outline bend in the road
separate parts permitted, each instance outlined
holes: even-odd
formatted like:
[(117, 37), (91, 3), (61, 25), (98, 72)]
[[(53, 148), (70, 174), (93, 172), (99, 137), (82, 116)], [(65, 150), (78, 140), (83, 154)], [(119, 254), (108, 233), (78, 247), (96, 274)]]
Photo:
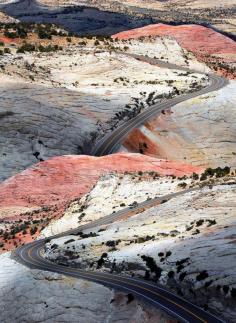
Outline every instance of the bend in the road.
[[(223, 321), (193, 304), (169, 291), (165, 288), (156, 284), (139, 279), (117, 275), (105, 273), (84, 271), (76, 268), (66, 267), (52, 262), (44, 258), (42, 254), (47, 239), (41, 239), (17, 248), (13, 254), (14, 258), (27, 267), (55, 272), (73, 277), (89, 280), (111, 287), (125, 291), (131, 292), (151, 304), (162, 309), (182, 322), (197, 323), (222, 323)], [(106, 136), (95, 147), (93, 151), (94, 155), (99, 156), (113, 152), (131, 130), (158, 114), (163, 110), (189, 99), (206, 93), (218, 90), (227, 84), (227, 80), (218, 76), (210, 74), (209, 76), (210, 84), (206, 87), (196, 92), (183, 95), (160, 103), (153, 106), (127, 122)], [(70, 230), (53, 236), (49, 239), (53, 239), (72, 234), (78, 234), (79, 231), (111, 223), (120, 219), (130, 211), (130, 207), (75, 229)], [(173, 198), (185, 193), (197, 190), (197, 188), (193, 188), (181, 192), (169, 194), (168, 195), (145, 201), (137, 205), (132, 211), (138, 211), (139, 208), (150, 207), (159, 202)], [(173, 64), (164, 63), (159, 61), (160, 66), (191, 71), (185, 68), (180, 68)], [(151, 59), (153, 64), (157, 62), (152, 59)]]

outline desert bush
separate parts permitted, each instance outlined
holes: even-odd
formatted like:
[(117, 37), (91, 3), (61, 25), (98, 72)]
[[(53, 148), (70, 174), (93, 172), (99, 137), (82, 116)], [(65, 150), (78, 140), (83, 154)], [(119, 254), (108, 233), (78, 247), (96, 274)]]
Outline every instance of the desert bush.
[(196, 276), (196, 280), (199, 281), (203, 280), (209, 277), (209, 275), (205, 269), (204, 271), (202, 271)]
[(155, 261), (152, 257), (144, 255), (141, 256), (142, 260), (146, 262), (146, 266), (147, 266), (153, 274), (154, 272), (157, 280), (161, 277), (162, 269), (159, 267), (157, 265)]
[(34, 44), (26, 43), (24, 44), (20, 47), (17, 49), (17, 53), (33, 52), (36, 51), (36, 48)]

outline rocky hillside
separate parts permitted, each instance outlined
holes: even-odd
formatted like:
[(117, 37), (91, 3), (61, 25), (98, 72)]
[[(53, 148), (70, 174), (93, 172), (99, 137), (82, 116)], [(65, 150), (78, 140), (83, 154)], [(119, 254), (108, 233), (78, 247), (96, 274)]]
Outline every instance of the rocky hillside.
[(201, 168), (190, 166), (186, 164), (157, 159), (134, 154), (117, 154), (99, 158), (84, 156), (68, 156), (56, 157), (40, 163), (29, 169), (12, 177), (0, 185), (0, 238), (2, 251), (10, 250), (37, 237), (42, 229), (49, 224), (52, 219), (61, 217), (67, 205), (76, 199), (78, 199), (91, 190), (98, 180), (100, 176), (112, 172), (130, 172), (147, 171), (156, 172), (161, 175), (170, 175), (181, 176), (195, 172), (200, 172)]
[[(232, 40), (208, 28), (194, 25), (172, 27), (162, 24), (153, 24), (140, 29), (143, 24), (151, 21), (149, 15), (153, 10), (163, 14), (163, 19), (167, 19), (166, 12), (171, 12), (171, 1), (129, 1), (121, 14), (119, 7), (124, 1), (107, 1), (106, 6), (117, 13), (104, 12), (104, 2), (88, 1), (86, 8), (83, 1), (21, 1), (0, 1), (0, 8), (18, 19), (12, 25), (7, 22), (0, 24), (0, 250), (0, 321), (4, 323), (15, 322), (99, 322), (148, 322), (176, 322), (159, 310), (150, 307), (129, 293), (121, 293), (100, 285), (55, 274), (29, 269), (16, 262), (15, 248), (41, 237), (47, 237), (45, 248), (39, 251), (44, 257), (57, 264), (95, 271), (117, 273), (156, 282), (230, 323), (236, 320), (235, 240), (236, 150), (235, 79), (236, 47)], [(230, 80), (224, 88), (181, 103), (166, 110), (139, 128), (133, 130), (122, 144), (121, 152), (102, 157), (88, 156), (95, 143), (121, 125), (157, 104), (180, 95), (197, 91), (210, 84), (208, 74), (215, 72), (226, 77)], [(110, 224), (79, 232), (53, 240), (50, 236), (116, 213), (123, 216)], [(218, 17), (231, 11), (231, 7), (214, 9), (203, 6), (199, 10), (218, 13)], [(199, 3), (189, 0), (187, 14)], [(86, 36), (74, 35), (71, 31), (79, 33), (91, 33)], [(183, 1), (174, 1), (175, 6), (181, 7)], [(61, 23), (59, 27), (45, 22)], [(112, 38), (103, 35), (116, 33)]]
[(114, 38), (127, 39), (138, 38), (148, 36), (168, 36), (177, 40), (181, 46), (191, 52), (201, 61), (203, 61), (209, 65), (213, 70), (217, 71), (225, 76), (232, 78), (236, 77), (235, 71), (236, 63), (236, 43), (229, 38), (209, 28), (203, 27), (204, 26), (192, 25), (172, 26), (161, 24), (155, 24), (140, 28), (119, 33), (113, 36)]
[(99, 0), (84, 0), (80, 1), (74, 0), (59, 0), (55, 1), (51, 0), (28, 1), (24, 0), (15, 1), (7, 0), (0, 0), (0, 9), (9, 15), (17, 18), (21, 21), (28, 22), (32, 22), (54, 23), (63, 26), (68, 30), (79, 33), (95, 34), (112, 34), (116, 32), (122, 31), (160, 21), (173, 24), (185, 24), (194, 23), (208, 26), (210, 25), (215, 29), (227, 34), (234, 38), (236, 37), (235, 18), (235, 5), (234, 0), (224, 0), (219, 3), (212, 0), (194, 0), (186, 2), (182, 0), (161, 1), (145, 0), (147, 1), (135, 0), (126, 1), (120, 0), (109, 0), (103, 1)]
[(18, 20), (13, 18), (14, 17), (11, 17), (7, 15), (2, 12), (0, 12), (0, 22), (3, 23), (13, 23), (18, 22)]
[(130, 293), (125, 293), (116, 292), (101, 285), (56, 274), (34, 270), (30, 270), (11, 259), (8, 253), (0, 257), (1, 266), (0, 269), (0, 303), (2, 310), (0, 316), (1, 322), (5, 323), (12, 322), (65, 322), (69, 323), (74, 322), (79, 322), (83, 323), (87, 322), (96, 323), (124, 321), (129, 323), (134, 322), (145, 322), (152, 323), (156, 322), (167, 323), (175, 323), (176, 321), (170, 318), (157, 309), (148, 308), (138, 300), (133, 298)]
[[(113, 30), (116, 28), (124, 30), (124, 26), (132, 28), (131, 26), (136, 23), (134, 18), (138, 19), (140, 24), (147, 24), (147, 21), (158, 22), (163, 22), (175, 24), (186, 24), (193, 23), (207, 25), (211, 25), (215, 28), (234, 37), (236, 36), (235, 19), (235, 0), (223, 0), (219, 2), (212, 0), (188, 0), (190, 1), (176, 0), (157, 1), (153, 0), (105, 0), (65, 0), (41, 0), (37, 1), (37, 5), (31, 1), (29, 6), (29, 3), (23, 0), (16, 4), (10, 4), (14, 1), (8, 0), (0, 1), (4, 6), (4, 10), (16, 16), (23, 11), (23, 15), (20, 15), (20, 19), (33, 19), (30, 15), (38, 9), (47, 11), (47, 22), (55, 21), (55, 16), (48, 13), (54, 9), (65, 8), (67, 9), (57, 16), (57, 22), (65, 23), (67, 19), (70, 24), (67, 23), (68, 27), (73, 26), (73, 22), (71, 18), (75, 17), (81, 19), (85, 19), (94, 16), (99, 20), (95, 22), (96, 27), (100, 23), (99, 19), (103, 16), (110, 19), (105, 21)], [(82, 10), (78, 5), (92, 8), (92, 10), (84, 10), (82, 15), (76, 12)], [(98, 8), (102, 11), (97, 13), (94, 8)], [(79, 28), (83, 30), (86, 25), (84, 26), (79, 25)], [(43, 19), (42, 15), (38, 17), (38, 19)], [(116, 15), (115, 12), (120, 14), (124, 15)], [(119, 21), (117, 21), (116, 17), (119, 17)], [(23, 16), (27, 13), (28, 17)], [(114, 13), (109, 15), (109, 12)], [(65, 20), (65, 13), (67, 16)]]
[(83, 199), (72, 204), (60, 220), (51, 224), (49, 228), (44, 230), (44, 235), (49, 236), (53, 233), (58, 233), (62, 228), (77, 227), (78, 223), (82, 224), (119, 210), (121, 206), (131, 206), (143, 199), (151, 198), (157, 194), (160, 196), (192, 186), (201, 185), (198, 191), (185, 193), (180, 197), (169, 200), (164, 203), (109, 225), (83, 231), (78, 234), (52, 240), (46, 245), (45, 254), (48, 259), (63, 264), (85, 269), (105, 271), (130, 275), (160, 282), (179, 294), (230, 322), (235, 322), (236, 283), (234, 273), (235, 263), (235, 209), (236, 179), (234, 175), (219, 178), (220, 174), (215, 170), (216, 177), (212, 176), (214, 169), (212, 174), (208, 171), (199, 180), (197, 175), (188, 179), (159, 178), (155, 179), (150, 174), (140, 173), (136, 175), (119, 175), (107, 176), (101, 179), (90, 193)]
[[(120, 202), (122, 195), (135, 187), (139, 187), (140, 192), (136, 191), (136, 195), (131, 196), (128, 202), (142, 201), (149, 197), (169, 192), (171, 188), (177, 189), (178, 181), (171, 183), (175, 177), (202, 171), (201, 169), (184, 164), (160, 160), (140, 155), (124, 154), (117, 154), (99, 158), (84, 156), (69, 156), (57, 157), (40, 163), (0, 184), (1, 244), (2, 251), (10, 250), (37, 237), (43, 228), (43, 234), (55, 231), (56, 223), (60, 223), (60, 230), (78, 225), (78, 219), (76, 214), (72, 221), (70, 212), (76, 203), (86, 203), (78, 211), (83, 219), (85, 206), (88, 201), (87, 194), (96, 184), (101, 176), (107, 179), (110, 190), (102, 197), (106, 199), (112, 198), (108, 192), (115, 192), (117, 187), (122, 183), (120, 194), (117, 201), (116, 211), (125, 205)], [(159, 322), (167, 323), (176, 322), (161, 311), (148, 307), (138, 300), (134, 299), (132, 294), (119, 293), (102, 286), (55, 274), (28, 269), (11, 259), (7, 253), (0, 257), (1, 268), (0, 273), (0, 302), (4, 310), (0, 315), (1, 322), (7, 323), (9, 319), (18, 322), (24, 320), (48, 322), (57, 319), (67, 323), (79, 320), (84, 323), (84, 318), (90, 322), (115, 322), (119, 320), (129, 322), (138, 322), (142, 321), (150, 323)], [(166, 180), (171, 186), (166, 185), (160, 193), (159, 183)], [(70, 219), (61, 224), (67, 216), (62, 214), (68, 209)], [(98, 186), (106, 187), (106, 184), (99, 182)], [(90, 216), (90, 221), (95, 219), (93, 212)], [(107, 208), (105, 212), (111, 212), (111, 208)], [(113, 186), (109, 185), (112, 178), (113, 178)], [(101, 207), (99, 216), (103, 216)], [(169, 175), (167, 180), (164, 175)], [(121, 183), (117, 179), (121, 177)], [(51, 225), (48, 224), (54, 219)], [(122, 185), (126, 182), (127, 186)]]
[(220, 166), (236, 166), (235, 151), (236, 132), (235, 123), (236, 116), (234, 106), (236, 85), (235, 81), (231, 81), (229, 85), (220, 91), (184, 102), (172, 108), (167, 112), (148, 122), (139, 129), (134, 130), (123, 143), (127, 151), (140, 152), (148, 155), (177, 160), (188, 161), (194, 165), (209, 166), (215, 167)]
[(143, 26), (151, 22), (151, 18), (139, 18), (128, 14), (116, 12), (117, 13), (97, 9), (96, 7), (88, 7), (84, 2), (85, 6), (81, 6), (79, 1), (63, 1), (63, 4), (58, 1), (47, 2), (32, 0), (6, 1), (0, 1), (0, 10), (6, 14), (19, 20), (22, 22), (47, 23), (52, 23), (63, 27), (67, 30), (74, 33), (82, 35), (110, 35), (120, 31), (126, 30), (132, 28)]
[[(123, 145), (126, 151), (139, 152), (160, 158), (165, 158), (191, 162), (193, 165), (210, 166), (214, 167), (227, 165), (235, 167), (235, 154), (234, 150), (235, 142), (235, 129), (234, 125), (235, 113), (234, 105), (235, 91), (235, 82), (233, 79), (224, 89), (210, 94), (181, 103), (164, 113), (143, 125), (140, 129), (136, 129), (128, 136)], [(198, 59), (205, 62), (211, 69), (219, 74), (226, 76), (230, 79), (235, 77), (236, 51), (235, 42), (230, 39), (204, 27), (194, 26), (181, 26), (173, 27), (162, 25), (151, 25), (143, 28), (121, 33), (113, 36), (122, 39), (139, 39), (143, 37), (167, 36), (177, 40), (186, 49), (195, 54)]]
[[(121, 123), (131, 118), (150, 106), (166, 97), (173, 97), (180, 93), (188, 92), (207, 84), (207, 77), (197, 73), (183, 73), (177, 70), (170, 70), (139, 61), (133, 57), (129, 53), (144, 55), (149, 52), (150, 56), (171, 62), (175, 56), (175, 63), (181, 66), (188, 66), (200, 71), (208, 71), (204, 64), (199, 63), (193, 55), (184, 50), (175, 42), (171, 41), (167, 38), (160, 38), (147, 41), (114, 41), (109, 38), (102, 39), (74, 38), (63, 37), (59, 44), (59, 36), (51, 36), (52, 40), (41, 40), (37, 34), (28, 34), (29, 40), (26, 45), (21, 38), (11, 39), (9, 44), (4, 37), (4, 46), (0, 46), (3, 55), (0, 55), (0, 78), (1, 82), (0, 93), (0, 146), (1, 150), (0, 159), (0, 180), (3, 180), (37, 162), (59, 155), (89, 153), (94, 142)], [(54, 29), (47, 31), (53, 33)], [(11, 47), (11, 42), (16, 47)]]

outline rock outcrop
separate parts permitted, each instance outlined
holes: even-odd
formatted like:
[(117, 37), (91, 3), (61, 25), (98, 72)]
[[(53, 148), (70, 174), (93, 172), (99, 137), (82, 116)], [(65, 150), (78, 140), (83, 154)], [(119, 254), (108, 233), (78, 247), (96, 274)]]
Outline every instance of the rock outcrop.
[[(94, 141), (110, 130), (114, 129), (118, 124), (138, 114), (141, 110), (149, 107), (149, 105), (159, 101), (163, 95), (170, 96), (176, 95), (176, 91), (181, 93), (190, 91), (196, 86), (204, 86), (208, 80), (203, 75), (195, 73), (186, 74), (178, 71), (151, 65), (146, 62), (141, 62), (123, 53), (109, 53), (109, 46), (114, 43), (104, 44), (105, 50), (101, 46), (94, 46), (94, 40), (87, 40), (87, 47), (70, 46), (64, 50), (46, 54), (37, 52), (22, 54), (4, 55), (0, 56), (0, 64), (2, 72), (0, 76), (1, 85), (0, 92), (0, 181), (5, 179), (25, 169), (38, 161), (42, 161), (54, 156), (69, 154), (89, 154)], [(143, 49), (142, 55), (149, 51), (153, 55), (170, 57), (174, 55), (176, 63), (184, 64), (186, 54), (176, 42), (161, 39), (155, 42), (135, 43), (130, 48), (136, 53), (139, 44)], [(188, 60), (190, 65), (205, 68), (190, 56)]]
[(53, 23), (62, 26), (68, 31), (84, 35), (110, 35), (119, 31), (142, 26), (150, 23), (151, 19), (149, 18), (143, 18), (139, 19), (130, 15), (123, 13), (105, 11), (89, 7), (84, 3), (85, 6), (78, 5), (78, 1), (63, 1), (63, 3), (59, 3), (59, 1), (55, 1), (44, 3), (44, 1), (36, 1), (21, 0), (17, 1), (0, 1), (0, 10), (9, 15), (23, 22)]
[(0, 100), (0, 139), (1, 153), (0, 160), (1, 164), (0, 168), (1, 170), (0, 179), (3, 180), (11, 176), (35, 163), (49, 158), (56, 155), (73, 154), (81, 153), (81, 149), (87, 144), (88, 148), (94, 134), (99, 128), (97, 121), (101, 119), (104, 123), (114, 115), (114, 111), (109, 110), (108, 103), (98, 98), (93, 99), (92, 96), (81, 95), (80, 93), (64, 89), (56, 89), (52, 87), (45, 87), (38, 85), (33, 86), (18, 79), (13, 80), (4, 76), (1, 77)]
[[(117, 210), (121, 201), (128, 204), (134, 199), (138, 201), (151, 195), (154, 191), (153, 187), (156, 183), (160, 195), (165, 195), (168, 189), (173, 192), (185, 186), (203, 184), (202, 188), (194, 192), (189, 192), (146, 210), (136, 215), (101, 227), (85, 230), (81, 234), (68, 236), (50, 241), (46, 248), (46, 255), (50, 260), (92, 270), (110, 271), (158, 281), (194, 303), (204, 307), (228, 322), (235, 322), (236, 316), (235, 308), (236, 302), (236, 282), (235, 271), (236, 261), (235, 257), (236, 247), (235, 243), (236, 189), (236, 177), (231, 175), (220, 179), (212, 177), (207, 181), (189, 179), (180, 181), (176, 179), (164, 178), (156, 179), (148, 178), (143, 175), (134, 177), (117, 178), (115, 182), (113, 177), (107, 178), (100, 182), (86, 198), (86, 204), (75, 203), (68, 209), (65, 215), (65, 221), (72, 224), (77, 222), (81, 214), (80, 207), (84, 206), (82, 221), (86, 222), (97, 216), (97, 209), (101, 218), (110, 209)], [(105, 255), (103, 261), (99, 260)]]
[(9, 257), (9, 253), (0, 257), (0, 307), (1, 305), (0, 319), (2, 323), (17, 322), (40, 322), (44, 323), (53, 322), (64, 322), (97, 323), (125, 321), (126, 322), (139, 322), (152, 323), (156, 322), (167, 323), (175, 323), (176, 321), (171, 319), (167, 315), (156, 309), (148, 308), (135, 298), (133, 301), (129, 302), (127, 294), (116, 292), (101, 285), (57, 274), (35, 270), (31, 270), (17, 263)]
[[(161, 175), (172, 175), (181, 176), (195, 172), (199, 172), (203, 169), (199, 167), (194, 167), (187, 164), (173, 162), (135, 154), (116, 154), (103, 157), (77, 156), (66, 156), (56, 157), (40, 163), (14, 176), (0, 184), (0, 198), (1, 240), (3, 250), (8, 250), (13, 248), (17, 245), (31, 240), (37, 236), (41, 230), (49, 223), (52, 218), (56, 218), (61, 216), (66, 206), (75, 199), (79, 198), (90, 191), (97, 182), (100, 176), (113, 172), (122, 173), (126, 172), (151, 171), (157, 172)], [(6, 237), (6, 230), (8, 233)]]
[(236, 135), (235, 121), (236, 119), (235, 101), (236, 95), (236, 86), (235, 81), (231, 81), (229, 85), (218, 91), (189, 100), (171, 108), (170, 110), (148, 122), (139, 129), (134, 130), (127, 138), (124, 143), (126, 149), (133, 152), (142, 150), (142, 153), (160, 158), (166, 158), (172, 160), (187, 161), (194, 165), (199, 165), (207, 167), (228, 166), (236, 167), (235, 149)]
[(177, 40), (181, 46), (195, 54), (198, 59), (207, 63), (215, 70), (222, 74), (232, 78), (236, 77), (235, 71), (236, 59), (236, 43), (229, 38), (209, 28), (196, 25), (187, 25), (173, 26), (162, 24), (153, 24), (140, 28), (123, 32), (113, 35), (114, 38), (123, 39), (139, 38), (149, 36), (168, 36)]

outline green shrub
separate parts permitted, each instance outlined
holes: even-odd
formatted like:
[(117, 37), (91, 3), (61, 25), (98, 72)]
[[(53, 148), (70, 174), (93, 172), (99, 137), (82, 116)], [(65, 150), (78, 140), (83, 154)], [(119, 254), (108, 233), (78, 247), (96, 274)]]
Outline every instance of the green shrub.
[(20, 47), (18, 48), (17, 53), (33, 52), (36, 51), (36, 48), (34, 44), (26, 43), (24, 44)]
[(155, 273), (156, 277), (156, 279), (159, 279), (161, 277), (162, 269), (159, 267), (157, 265), (155, 261), (152, 257), (143, 255), (141, 256), (142, 260), (146, 262), (146, 266), (149, 268), (152, 273)]

